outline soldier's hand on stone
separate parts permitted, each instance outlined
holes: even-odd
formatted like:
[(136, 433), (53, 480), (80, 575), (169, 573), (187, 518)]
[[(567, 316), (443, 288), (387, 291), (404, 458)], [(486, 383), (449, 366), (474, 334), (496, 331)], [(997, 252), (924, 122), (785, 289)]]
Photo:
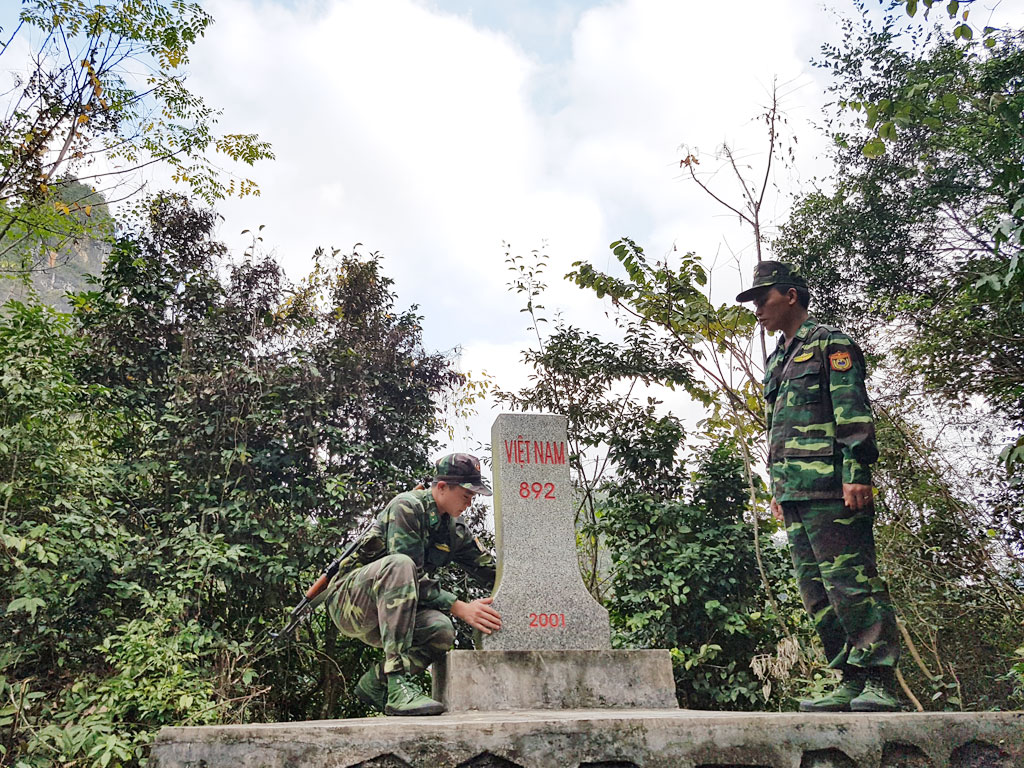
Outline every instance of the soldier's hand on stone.
[(784, 522), (783, 510), (774, 497), (770, 500), (770, 510), (773, 517), (780, 524)]
[(872, 490), (872, 486), (865, 484), (844, 484), (842, 485), (844, 505), (848, 508), (855, 511), (868, 508), (873, 504)]
[(489, 606), (494, 599), (489, 597), (478, 599), (468, 603), (457, 599), (451, 608), (451, 614), (487, 635), (501, 628), (501, 618), (498, 612)]

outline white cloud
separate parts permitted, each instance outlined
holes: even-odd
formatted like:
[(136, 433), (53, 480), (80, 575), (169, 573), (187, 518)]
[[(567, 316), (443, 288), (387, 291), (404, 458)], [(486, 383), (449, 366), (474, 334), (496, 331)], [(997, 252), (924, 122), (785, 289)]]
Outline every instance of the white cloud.
[(250, 171), (262, 186), (262, 197), (219, 205), (226, 219), (220, 236), (240, 252), (246, 243), (236, 232), (263, 223), (266, 248), (275, 252), (294, 278), (302, 274), (316, 245), (347, 248), (357, 241), (382, 252), (403, 304), (420, 304), (430, 348), (463, 347), (463, 368), (496, 372), (504, 386), (522, 372), (518, 350), (528, 343), (522, 297), (509, 290), (502, 241), (521, 254), (548, 242), (548, 317), (561, 307), (570, 322), (589, 328), (606, 323), (601, 302), (560, 279), (574, 260), (585, 259), (604, 269), (616, 267), (606, 245), (623, 234), (632, 236), (655, 257), (676, 247), (710, 256), (722, 251), (721, 300), (728, 300), (739, 276), (720, 246), (725, 232), (731, 248), (742, 250), (752, 238), (680, 174), (678, 146), (684, 141), (708, 151), (726, 139), (763, 162), (764, 130), (753, 118), (768, 101), (773, 80), (806, 85), (788, 100), (799, 124), (820, 98), (801, 40), (812, 40), (822, 17), (800, 0), (769, 4), (745, 0), (722, 7), (665, 0), (630, 0), (593, 6), (580, 15), (560, 57), (529, 49), (539, 39), (475, 26), (470, 17), (445, 13), (413, 0), (325, 0), (289, 8), (264, 0), (213, 0), (208, 6), (218, 22), (194, 53), (190, 83), (225, 112), (225, 129), (255, 131), (274, 143), (277, 160)]
[[(531, 62), (506, 39), (403, 0), (338, 2), (320, 11), (288, 11), (274, 5), (253, 6), (241, 0), (225, 0), (212, 5), (219, 22), (193, 62), (193, 77), (212, 103), (223, 104), (234, 123), (252, 127), (274, 143), (278, 161), (255, 170), (264, 193), (260, 200), (222, 206), (230, 222), (267, 223), (266, 235), (292, 270), (300, 270), (317, 244), (347, 247), (357, 240), (383, 252), (404, 300), (428, 304), (437, 299), (449, 311), (462, 293), (478, 294), (481, 286), (493, 282), (501, 240), (521, 232), (530, 217), (531, 190), (536, 189), (541, 152), (536, 123), (526, 106)], [(449, 290), (429, 291), (435, 284), (449, 285)]]

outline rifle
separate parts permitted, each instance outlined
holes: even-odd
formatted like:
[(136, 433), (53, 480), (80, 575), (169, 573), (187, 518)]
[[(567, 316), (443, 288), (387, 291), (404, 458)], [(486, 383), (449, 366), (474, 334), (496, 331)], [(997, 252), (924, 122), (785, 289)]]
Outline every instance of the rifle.
[(292, 610), (287, 625), (278, 633), (270, 633), (271, 638), (280, 642), (287, 641), (296, 628), (327, 598), (327, 588), (339, 570), (341, 563), (357, 549), (374, 523), (374, 518), (366, 525), (349, 545), (327, 568), (324, 572), (309, 588), (301, 600)]
[[(268, 633), (272, 639), (281, 642), (287, 641), (291, 634), (327, 597), (327, 588), (338, 572), (343, 561), (357, 549), (373, 525), (380, 508), (379, 508), (339, 557), (332, 561), (325, 571), (309, 588), (300, 602), (292, 609), (289, 622), (279, 633)], [(427, 480), (416, 485), (414, 490), (422, 490), (431, 482)]]

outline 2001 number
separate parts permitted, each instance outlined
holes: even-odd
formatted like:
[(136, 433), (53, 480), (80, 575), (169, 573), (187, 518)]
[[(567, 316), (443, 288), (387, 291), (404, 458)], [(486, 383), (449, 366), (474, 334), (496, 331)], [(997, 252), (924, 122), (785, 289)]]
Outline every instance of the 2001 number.
[(564, 614), (560, 613), (543, 614), (529, 613), (530, 622), (529, 627), (533, 628), (538, 627), (544, 628), (565, 627), (566, 625)]
[(526, 498), (541, 498), (541, 493), (545, 499), (556, 499), (554, 492), (555, 488), (554, 483), (545, 483), (535, 482), (531, 484), (525, 481), (521, 483), (519, 491), (521, 497)]

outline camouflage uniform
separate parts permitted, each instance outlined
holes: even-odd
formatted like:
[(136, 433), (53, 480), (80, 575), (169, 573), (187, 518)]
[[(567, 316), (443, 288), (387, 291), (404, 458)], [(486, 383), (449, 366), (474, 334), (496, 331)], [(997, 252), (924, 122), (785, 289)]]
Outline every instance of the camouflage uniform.
[(332, 592), (327, 601), (329, 614), (343, 635), (357, 638), (370, 645), (383, 648), (385, 656), (383, 671), (416, 674), (443, 656), (451, 648), (455, 635), (453, 623), (447, 614), (457, 597), (441, 588), (433, 575), (436, 569), (451, 562), (458, 563), (474, 581), (486, 588), (493, 587), (495, 572), (494, 561), (462, 522), (440, 513), (429, 489), (406, 492), (393, 498), (376, 519), (359, 546), (339, 567), (339, 573), (329, 586)]
[(802, 324), (788, 348), (783, 338), (768, 360), (764, 380), (769, 440), (769, 463), (772, 491), (782, 508), (801, 597), (823, 643), (831, 667), (894, 667), (900, 653), (894, 614), (886, 586), (878, 575), (872, 529), (874, 514), (872, 505), (854, 512), (843, 504), (843, 483), (871, 485), (870, 465), (878, 458), (873, 421), (864, 382), (865, 364), (861, 351), (846, 334), (808, 320)]

